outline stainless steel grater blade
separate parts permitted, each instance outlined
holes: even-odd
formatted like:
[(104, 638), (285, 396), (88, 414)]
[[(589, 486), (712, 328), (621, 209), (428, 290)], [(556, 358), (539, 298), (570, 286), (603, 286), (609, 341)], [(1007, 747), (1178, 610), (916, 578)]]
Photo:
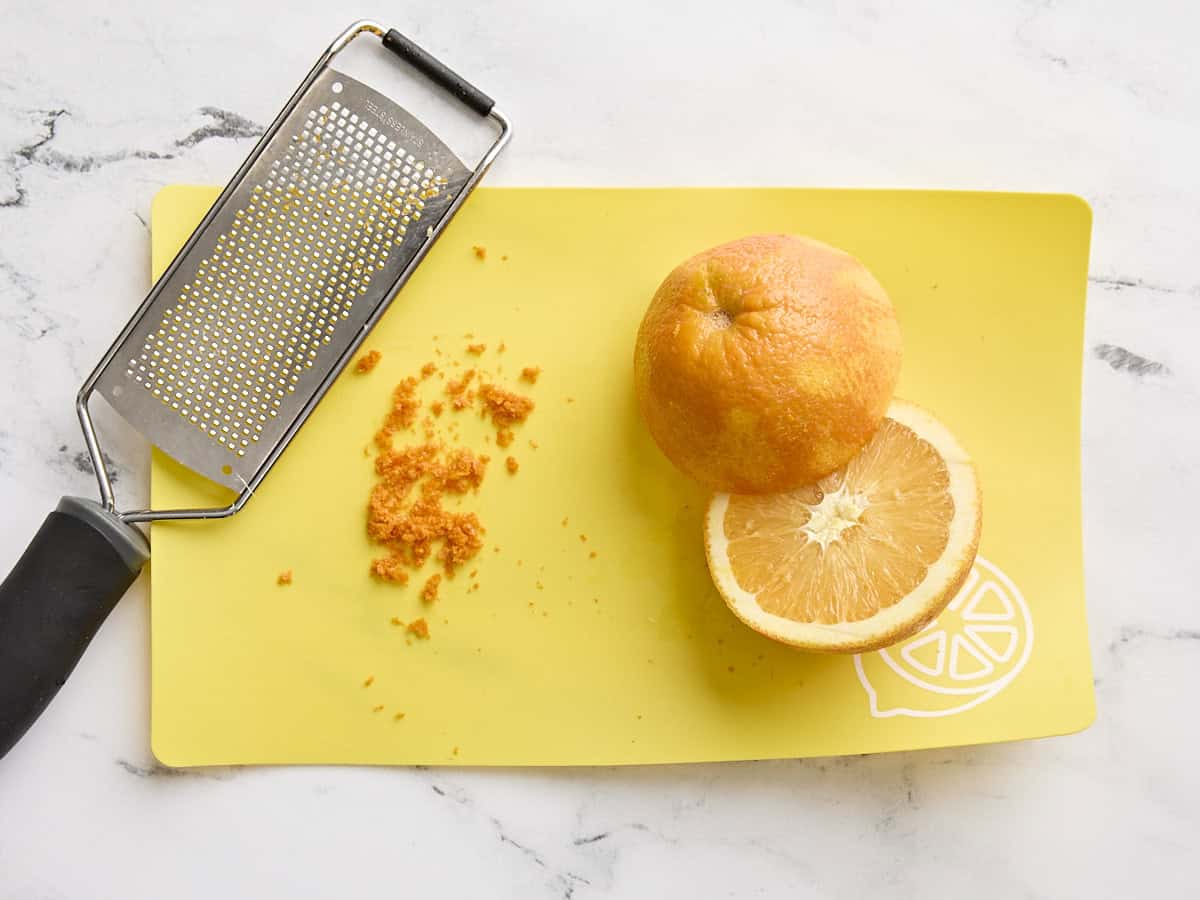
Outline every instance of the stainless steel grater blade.
[[(243, 505), (510, 136), (510, 125), (487, 97), (395, 31), (364, 20), (347, 29), (316, 64), (84, 386), (77, 406), (105, 506), (113, 509), (112, 493), (86, 403), (93, 389), (149, 441), (191, 469), (238, 492), (238, 499), (226, 509), (141, 511), (122, 514), (125, 521), (229, 515)], [(331, 66), (334, 56), (361, 33), (378, 35), (386, 47), (500, 127), (495, 140), (472, 171), (428, 128), (389, 97)]]
[(159, 285), (152, 300), (101, 371), (96, 387), (115, 409), (151, 442), (191, 469), (240, 492), (267, 462), (328, 375), (337, 369), (420, 249), (433, 239), (433, 229), (467, 184), (472, 172), (429, 130), (387, 97), (329, 67), (309, 87), (218, 212)]
[[(361, 20), (339, 35), (314, 66), (81, 388), (75, 404), (99, 485), (101, 502), (66, 497), (49, 516), (0, 589), (0, 758), (20, 738), (61, 686), (96, 631), (150, 556), (148, 542), (135, 524), (163, 519), (220, 518), (241, 509), (511, 136), (509, 123), (487, 96), (395, 30)], [(187, 467), (238, 492), (231, 504), (216, 508), (118, 511), (88, 402), (96, 391), (143, 436)], [(340, 52), (361, 35), (377, 36), (385, 48), (499, 129), (473, 169), (462, 162), (437, 135), (390, 97), (330, 65)]]

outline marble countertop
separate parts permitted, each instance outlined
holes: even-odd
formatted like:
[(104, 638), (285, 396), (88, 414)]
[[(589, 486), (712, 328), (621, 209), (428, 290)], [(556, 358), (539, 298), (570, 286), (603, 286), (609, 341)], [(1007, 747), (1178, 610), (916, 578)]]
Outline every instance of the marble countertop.
[[(1005, 189), (1080, 193), (1096, 211), (1086, 335), (1083, 445), (1086, 577), (1099, 718), (1084, 734), (1039, 742), (871, 757), (633, 769), (526, 771), (299, 768), (171, 771), (149, 754), (147, 602), (143, 580), (120, 605), (49, 712), (0, 765), (0, 898), (284, 896), (621, 897), (1193, 896), (1200, 813), (1195, 685), (1200, 683), (1200, 554), (1190, 515), (1200, 496), (1200, 278), (1196, 250), (1200, 184), (1200, 69), (1195, 60), (1196, 6), (1162, 0), (1098, 6), (1078, 0), (982, 4), (781, 2), (755, 4), (504, 3), (487, 0), (399, 8), (394, 23), (501, 98), (518, 132), (490, 184), (772, 184)], [(95, 494), (72, 404), (77, 387), (148, 284), (148, 204), (162, 184), (224, 182), (319, 50), (355, 15), (315, 3), (302, 12), (253, 0), (0, 3), (0, 507), (0, 562), (6, 570), (60, 494)], [(131, 438), (110, 447), (119, 491), (134, 503), (146, 499), (146, 447)]]

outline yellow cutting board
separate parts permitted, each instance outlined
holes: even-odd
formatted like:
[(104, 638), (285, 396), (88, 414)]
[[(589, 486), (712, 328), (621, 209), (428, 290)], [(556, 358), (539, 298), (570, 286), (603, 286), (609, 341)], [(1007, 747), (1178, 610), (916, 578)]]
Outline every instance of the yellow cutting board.
[[(1079, 428), (1081, 356), (1091, 213), (1071, 195), (773, 189), (484, 189), (471, 199), (366, 343), (384, 354), (374, 373), (342, 376), (242, 513), (219, 522), (155, 524), (152, 535), (152, 743), (157, 758), (170, 765), (289, 763), (528, 765), (631, 764), (859, 753), (1028, 738), (1084, 729), (1095, 717), (1081, 567)], [(981, 554), (971, 581), (934, 627), (901, 647), (860, 657), (805, 655), (764, 639), (735, 621), (709, 583), (700, 536), (705, 493), (676, 473), (655, 448), (636, 415), (631, 380), (632, 346), (640, 317), (657, 284), (678, 261), (708, 246), (754, 232), (803, 232), (861, 257), (891, 293), (906, 339), (900, 395), (929, 407), (957, 434), (979, 464), (985, 500)], [(450, 372), (472, 360), (514, 383), (522, 366), (540, 365), (535, 411), (510, 449), (499, 452), (479, 493), (463, 501), (487, 527), (487, 548), (426, 612), (418, 597), (421, 579), (404, 588), (371, 580), (364, 511), (374, 472), (366, 450), (398, 381), (432, 359)], [(160, 273), (217, 194), (209, 187), (170, 187), (153, 206), (153, 267)], [(169, 507), (221, 500), (220, 491), (156, 452), (152, 472), (153, 505)], [(413, 639), (390, 621), (425, 614), (430, 639)], [(464, 442), (479, 444), (488, 433), (472, 413), (459, 413)], [(511, 452), (521, 469), (510, 476), (500, 459)], [(478, 361), (465, 350), (474, 340), (488, 345)], [(276, 575), (289, 568), (295, 583), (280, 588)]]

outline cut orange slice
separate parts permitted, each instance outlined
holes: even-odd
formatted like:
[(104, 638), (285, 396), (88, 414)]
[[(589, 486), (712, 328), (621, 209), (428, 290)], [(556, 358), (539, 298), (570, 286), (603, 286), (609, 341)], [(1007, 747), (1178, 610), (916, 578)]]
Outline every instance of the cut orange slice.
[(787, 493), (755, 496), (718, 493), (711, 499), (705, 522), (706, 555), (715, 585), (736, 616), (767, 637), (807, 650), (854, 653), (881, 648), (905, 639), (927, 625), (950, 603), (967, 577), (977, 552), (981, 523), (981, 501), (975, 466), (949, 430), (923, 409), (897, 399), (874, 437), (846, 466), (815, 484)]

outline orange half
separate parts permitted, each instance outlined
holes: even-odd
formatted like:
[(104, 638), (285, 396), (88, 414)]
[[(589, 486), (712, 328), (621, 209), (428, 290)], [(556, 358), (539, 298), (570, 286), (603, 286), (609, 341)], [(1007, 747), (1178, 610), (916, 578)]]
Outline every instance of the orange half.
[(951, 601), (971, 570), (977, 551), (981, 526), (981, 499), (975, 466), (951, 432), (928, 412), (910, 403), (894, 400), (877, 433), (846, 466), (814, 484), (786, 493), (754, 496), (717, 493), (711, 498), (705, 522), (706, 555), (715, 585), (736, 616), (767, 637), (807, 650), (851, 653), (877, 649), (905, 639), (932, 621)]

